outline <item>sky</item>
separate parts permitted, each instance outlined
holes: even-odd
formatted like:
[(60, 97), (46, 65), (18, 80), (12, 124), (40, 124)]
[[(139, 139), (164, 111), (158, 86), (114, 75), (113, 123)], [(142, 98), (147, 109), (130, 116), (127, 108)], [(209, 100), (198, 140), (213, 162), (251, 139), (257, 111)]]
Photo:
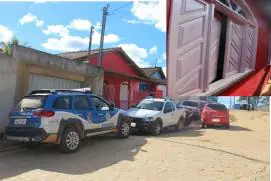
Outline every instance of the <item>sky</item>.
[(231, 107), (229, 106), (234, 104), (235, 101), (235, 105), (236, 104), (240, 103), (238, 102), (239, 96), (234, 96), (236, 97), (230, 96), (219, 96), (218, 98), (218, 102), (222, 104), (224, 104), (227, 108)]
[[(0, 2), (0, 41), (8, 42), (14, 35), (24, 45), (28, 46), (35, 49), (55, 54), (65, 52), (84, 50), (88, 49), (90, 25), (95, 27), (93, 36), (92, 49), (99, 49), (101, 28), (102, 10), (107, 2), (47, 2), (43, 3), (27, 2)], [(104, 48), (118, 47), (122, 47), (127, 54), (132, 58), (139, 67), (150, 67), (155, 65), (163, 67), (164, 72), (166, 68), (166, 4), (166, 0), (161, 0), (156, 2), (109, 2), (110, 6), (108, 10), (109, 14), (107, 18), (104, 43)]]

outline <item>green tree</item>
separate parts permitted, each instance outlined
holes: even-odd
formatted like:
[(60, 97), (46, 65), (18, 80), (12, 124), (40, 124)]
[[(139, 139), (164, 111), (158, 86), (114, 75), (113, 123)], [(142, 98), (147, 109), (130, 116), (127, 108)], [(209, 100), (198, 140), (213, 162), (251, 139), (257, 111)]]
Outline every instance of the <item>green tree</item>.
[(13, 37), (10, 41), (6, 42), (1, 42), (1, 46), (3, 50), (3, 53), (10, 56), (12, 55), (12, 46), (15, 45), (19, 45), (19, 42), (17, 38), (15, 37)]

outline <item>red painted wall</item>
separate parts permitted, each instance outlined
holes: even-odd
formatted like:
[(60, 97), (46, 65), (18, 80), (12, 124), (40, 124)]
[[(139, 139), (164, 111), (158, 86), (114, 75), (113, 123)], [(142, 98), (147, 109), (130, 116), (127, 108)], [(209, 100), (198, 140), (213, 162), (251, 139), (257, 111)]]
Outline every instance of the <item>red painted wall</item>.
[[(137, 76), (141, 76), (139, 72), (135, 69), (127, 64), (127, 63), (124, 59), (119, 53), (115, 52), (107, 52), (103, 54), (103, 59), (102, 66), (103, 66), (105, 70), (111, 71), (128, 74)], [(90, 63), (97, 65), (98, 65), (98, 56), (94, 56), (96, 57), (90, 58)]]
[(258, 43), (257, 48), (256, 65), (256, 69), (255, 73), (254, 73), (245, 79), (230, 88), (219, 95), (230, 96), (253, 96), (259, 95), (260, 90), (261, 90), (265, 83), (264, 80), (268, 74), (269, 71), (267, 69), (268, 59), (269, 41), (271, 33), (271, 29), (268, 25), (268, 22), (263, 16), (255, 4), (254, 0), (247, 0), (247, 2), (254, 14), (254, 15), (257, 20), (259, 28), (258, 29)]

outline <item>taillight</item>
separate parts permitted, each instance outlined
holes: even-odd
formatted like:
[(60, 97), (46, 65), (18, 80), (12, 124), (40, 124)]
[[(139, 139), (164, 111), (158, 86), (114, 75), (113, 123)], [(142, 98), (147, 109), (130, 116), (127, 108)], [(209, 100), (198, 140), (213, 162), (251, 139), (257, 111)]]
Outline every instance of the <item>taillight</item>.
[(55, 112), (51, 111), (36, 111), (38, 112), (34, 112), (33, 115), (37, 117), (51, 117), (55, 115)]

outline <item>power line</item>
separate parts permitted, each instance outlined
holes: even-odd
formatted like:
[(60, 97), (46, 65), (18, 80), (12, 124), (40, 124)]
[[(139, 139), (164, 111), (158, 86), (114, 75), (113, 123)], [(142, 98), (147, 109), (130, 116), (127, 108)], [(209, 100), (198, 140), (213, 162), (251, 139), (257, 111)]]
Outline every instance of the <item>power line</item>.
[(112, 12), (107, 15), (111, 16), (115, 14), (114, 13), (127, 6), (133, 3), (134, 2), (128, 2), (130, 3), (126, 3), (119, 7), (114, 9), (115, 10), (110, 11)]

